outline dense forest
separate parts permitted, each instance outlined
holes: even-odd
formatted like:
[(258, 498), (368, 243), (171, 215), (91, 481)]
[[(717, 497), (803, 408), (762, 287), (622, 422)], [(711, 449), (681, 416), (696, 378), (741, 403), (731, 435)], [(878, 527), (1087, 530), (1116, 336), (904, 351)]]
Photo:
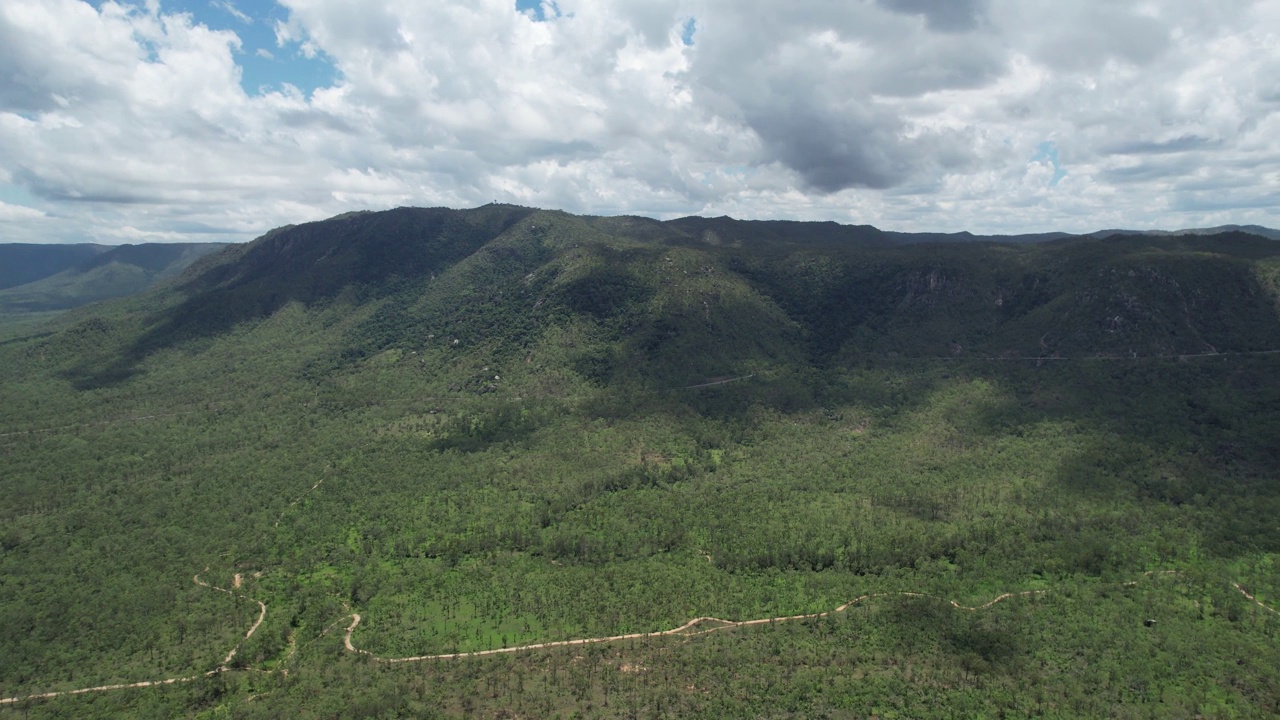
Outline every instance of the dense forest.
[[(832, 224), (596, 218), (493, 204), (470, 211), (403, 209), (289, 227), (203, 257), (154, 291), (33, 322), (16, 317), (0, 331), (0, 689), (0, 717), (1030, 717), (1262, 717), (1280, 714), (1280, 264), (1280, 242), (1252, 235), (1066, 237), (1038, 243), (900, 243)], [(628, 635), (620, 639), (521, 650), (521, 646)]]

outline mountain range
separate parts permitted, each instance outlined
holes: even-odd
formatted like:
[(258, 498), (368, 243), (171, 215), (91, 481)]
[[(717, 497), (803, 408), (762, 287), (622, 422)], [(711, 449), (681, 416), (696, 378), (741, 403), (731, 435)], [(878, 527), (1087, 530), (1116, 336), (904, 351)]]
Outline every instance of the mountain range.
[[(1034, 242), (909, 242), (875, 228), (717, 218), (584, 217), (505, 204), (470, 209), (400, 208), (278, 228), (251, 242), (214, 249), (142, 292), (45, 316), (0, 318), (0, 627), (10, 631), (0, 661), (0, 702), (27, 717), (737, 717), (978, 716), (1171, 717), (1275, 715), (1280, 514), (1280, 242), (1249, 232), (1040, 237)], [(121, 250), (144, 253), (157, 277), (185, 251)]]
[[(178, 243), (111, 246), (98, 244), (11, 244), (0, 244), (0, 313), (56, 311), (141, 292), (178, 275), (193, 261), (226, 246), (221, 243)], [(626, 235), (634, 233), (637, 238), (666, 241), (695, 237), (713, 246), (724, 236), (754, 246), (839, 245), (865, 247), (949, 243), (1043, 243), (1075, 237), (1094, 238), (1147, 236), (1162, 237), (1240, 233), (1280, 240), (1280, 231), (1256, 225), (1228, 225), (1172, 231), (1102, 230), (1082, 235), (1060, 232), (1009, 235), (977, 235), (967, 232), (946, 233), (885, 231), (868, 225), (841, 225), (833, 222), (745, 221), (726, 217), (708, 218), (693, 216), (659, 223), (648, 218), (623, 216), (610, 218), (582, 218), (587, 223)]]
[(553, 329), (569, 325), (585, 333), (575, 352), (577, 367), (602, 380), (617, 373), (669, 375), (680, 381), (742, 371), (759, 362), (824, 363), (873, 353), (918, 356), (984, 355), (1005, 357), (1196, 353), (1280, 348), (1273, 297), (1280, 243), (1241, 231), (1206, 234), (1066, 237), (1032, 243), (906, 243), (873, 228), (821, 223), (756, 222), (719, 218), (687, 218), (664, 222), (638, 217), (587, 217), (493, 204), (473, 210), (411, 209), (361, 213), (275, 230), (252, 243), (232, 246), (198, 261), (166, 290), (166, 309), (151, 316), (134, 352), (225, 331), (243, 322), (265, 319), (291, 302), (319, 308), (338, 303), (368, 311), (344, 340), (346, 357), (371, 355), (393, 347), (416, 351), (444, 343), (483, 341), (517, 354), (541, 345)]

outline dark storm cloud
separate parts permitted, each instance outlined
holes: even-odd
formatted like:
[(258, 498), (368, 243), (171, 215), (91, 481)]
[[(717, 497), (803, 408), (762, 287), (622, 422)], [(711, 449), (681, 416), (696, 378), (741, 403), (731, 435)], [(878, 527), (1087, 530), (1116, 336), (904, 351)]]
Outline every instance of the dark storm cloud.
[(852, 187), (884, 189), (899, 183), (906, 177), (908, 164), (897, 136), (897, 124), (892, 118), (878, 118), (847, 109), (841, 112), (831, 108), (801, 104), (748, 114), (747, 121), (763, 140), (771, 159), (780, 162), (798, 173), (809, 187), (828, 194)]
[[(965, 35), (953, 31), (976, 28), (986, 6), (985, 0), (967, 0), (952, 3), (917, 0), (884, 0), (875, 4), (837, 5), (816, 0), (798, 0), (787, 6), (757, 2), (741, 14), (717, 15), (707, 20), (689, 76), (694, 81), (695, 97), (708, 110), (740, 119), (760, 140), (762, 158), (793, 170), (805, 188), (825, 195), (855, 188), (882, 189), (933, 178), (916, 176), (932, 168), (954, 169), (968, 165), (973, 150), (953, 144), (966, 134), (957, 128), (916, 128), (902, 106), (928, 93), (978, 89), (997, 81), (1008, 69), (1008, 51), (984, 36), (988, 29)], [(915, 15), (926, 16), (928, 28), (949, 30), (945, 34), (923, 28)]]

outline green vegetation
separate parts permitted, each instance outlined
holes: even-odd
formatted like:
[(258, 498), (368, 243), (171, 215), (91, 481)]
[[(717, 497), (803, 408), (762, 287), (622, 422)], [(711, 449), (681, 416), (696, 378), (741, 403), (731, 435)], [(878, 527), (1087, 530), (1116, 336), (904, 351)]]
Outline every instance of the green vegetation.
[(197, 259), (225, 247), (217, 243), (123, 245), (112, 248), (96, 245), (47, 246), (25, 245), (0, 245), (0, 259), (10, 264), (9, 268), (0, 274), (0, 315), (38, 314), (68, 309), (99, 301), (133, 295), (176, 276)]
[[(599, 219), (491, 205), (474, 211), (412, 210), (357, 214), (280, 231), (197, 262), (167, 288), (0, 334), (0, 628), (0, 697), (199, 675), (191, 682), (0, 704), (13, 717), (827, 716), (832, 717), (1260, 717), (1280, 713), (1280, 616), (1250, 601), (1233, 584), (1280, 608), (1280, 358), (1280, 245), (1248, 235), (893, 247), (790, 224)], [(828, 611), (869, 593), (892, 593), (821, 618), (488, 656), (394, 664), (377, 660), (671, 629), (702, 615), (738, 621)], [(362, 617), (351, 643), (372, 656), (343, 648), (352, 612)], [(980, 611), (958, 610), (937, 597), (971, 607), (1027, 590)]]

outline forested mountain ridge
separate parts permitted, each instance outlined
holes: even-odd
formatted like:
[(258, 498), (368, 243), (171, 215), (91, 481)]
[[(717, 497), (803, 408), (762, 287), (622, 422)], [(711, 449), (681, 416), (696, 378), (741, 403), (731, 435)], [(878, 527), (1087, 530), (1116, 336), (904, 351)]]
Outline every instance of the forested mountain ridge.
[(280, 230), (194, 266), (175, 287), (182, 301), (154, 315), (136, 351), (224, 331), (240, 322), (265, 318), (292, 301), (313, 307), (338, 302), (369, 309), (341, 351), (348, 357), (367, 356), (392, 348), (408, 351), (456, 341), (497, 343), (507, 352), (527, 351), (564, 324), (589, 327), (592, 340), (576, 352), (577, 367), (599, 381), (619, 372), (690, 382), (704, 375), (744, 372), (755, 362), (822, 363), (868, 355), (1042, 357), (1166, 355), (1280, 348), (1280, 325), (1275, 312), (1275, 283), (1280, 244), (1236, 231), (1212, 236), (1067, 238), (1034, 245), (993, 243), (892, 245), (860, 228), (823, 223), (759, 223), (697, 218), (660, 222), (639, 218), (580, 218), (561, 213), (494, 205), (468, 211), (411, 209), (355, 214)]
[(93, 302), (136, 294), (177, 275), (198, 258), (225, 247), (223, 243), (176, 243), (109, 246), (88, 244), (78, 245), (0, 245), (0, 314), (43, 312), (64, 310)]
[(1189, 235), (1215, 235), (1232, 232), (1241, 232), (1280, 241), (1280, 230), (1256, 225), (1245, 225), (1229, 224), (1205, 228), (1191, 228), (1173, 231), (1165, 230), (1130, 231), (1113, 229), (1096, 231), (1087, 235), (1098, 237), (1105, 237), (1113, 235), (1141, 235), (1166, 236)]
[[(1280, 607), (1280, 442), (1280, 244), (1252, 235), (1062, 238), (1040, 243), (899, 243), (840, 226), (697, 219), (596, 218), (494, 204), (468, 211), (403, 208), (287, 227), (196, 260), (178, 277), (144, 294), (78, 309), (0, 342), (0, 623), (7, 633), (0, 674), (0, 710), (27, 717), (820, 716), (1265, 716), (1279, 711)], [(494, 655), (435, 657), (544, 643), (552, 646)], [(115, 685), (130, 687), (74, 695), (42, 694)]]

